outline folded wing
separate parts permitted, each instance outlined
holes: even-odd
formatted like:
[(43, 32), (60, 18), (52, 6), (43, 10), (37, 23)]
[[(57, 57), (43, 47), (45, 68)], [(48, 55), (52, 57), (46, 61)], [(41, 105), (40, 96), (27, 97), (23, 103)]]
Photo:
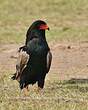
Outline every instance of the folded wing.
[(47, 55), (47, 74), (49, 72), (51, 64), (52, 58), (52, 53), (49, 51)]
[(29, 54), (26, 53), (26, 51), (20, 50), (18, 53), (18, 55), (16, 65), (16, 72), (12, 78), (14, 81), (15, 79), (19, 81), (20, 79), (20, 75), (21, 77), (22, 72), (26, 66), (29, 60)]

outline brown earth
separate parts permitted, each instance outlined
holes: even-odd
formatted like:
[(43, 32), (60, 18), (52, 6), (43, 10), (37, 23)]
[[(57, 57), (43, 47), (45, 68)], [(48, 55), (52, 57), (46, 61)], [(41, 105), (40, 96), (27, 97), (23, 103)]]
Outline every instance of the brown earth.
[[(87, 79), (88, 77), (88, 42), (72, 43), (64, 42), (66, 43), (60, 42), (56, 43), (50, 43), (51, 50), (53, 55), (53, 59), (51, 69), (49, 74), (48, 75), (47, 80), (54, 78), (56, 79), (63, 80), (67, 80), (72, 78), (81, 79)], [(0, 76), (2, 76), (6, 74), (8, 73), (6, 72), (10, 72), (11, 74), (11, 75), (15, 72), (15, 68), (16, 58), (13, 58), (17, 56), (17, 50), (20, 45), (14, 44), (10, 44), (8, 45), (0, 45)]]

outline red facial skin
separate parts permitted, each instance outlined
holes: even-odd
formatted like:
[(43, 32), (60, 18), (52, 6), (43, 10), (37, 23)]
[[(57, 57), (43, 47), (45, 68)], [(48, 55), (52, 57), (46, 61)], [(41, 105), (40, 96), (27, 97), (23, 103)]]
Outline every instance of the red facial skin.
[(49, 31), (49, 27), (47, 25), (41, 24), (39, 28), (41, 30), (47, 30), (48, 29)]

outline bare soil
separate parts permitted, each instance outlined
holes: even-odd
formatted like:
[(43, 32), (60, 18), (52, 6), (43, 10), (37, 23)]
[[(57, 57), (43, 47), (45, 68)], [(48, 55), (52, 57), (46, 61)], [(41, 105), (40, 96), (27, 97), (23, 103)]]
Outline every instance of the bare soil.
[[(48, 44), (50, 45), (53, 56), (52, 65), (49, 73), (47, 79), (53, 78), (57, 79), (56, 78), (60, 80), (68, 80), (72, 78), (81, 79), (87, 79), (88, 77), (88, 42), (73, 43), (65, 42), (66, 43), (62, 42), (57, 42), (59, 43), (52, 43)], [(1, 77), (4, 73), (5, 75), (7, 70), (8, 71), (12, 72), (12, 75), (15, 71), (15, 68), (16, 58), (13, 58), (17, 56), (17, 51), (20, 45), (14, 44), (9, 44), (7, 45), (0, 45), (0, 75)]]

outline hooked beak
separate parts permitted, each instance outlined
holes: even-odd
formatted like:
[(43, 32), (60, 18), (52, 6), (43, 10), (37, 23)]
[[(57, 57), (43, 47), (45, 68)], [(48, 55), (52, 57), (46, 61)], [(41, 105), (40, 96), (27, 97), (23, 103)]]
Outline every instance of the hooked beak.
[(43, 24), (41, 25), (40, 25), (39, 29), (42, 30), (49, 30), (49, 27), (45, 24), (46, 25)]

